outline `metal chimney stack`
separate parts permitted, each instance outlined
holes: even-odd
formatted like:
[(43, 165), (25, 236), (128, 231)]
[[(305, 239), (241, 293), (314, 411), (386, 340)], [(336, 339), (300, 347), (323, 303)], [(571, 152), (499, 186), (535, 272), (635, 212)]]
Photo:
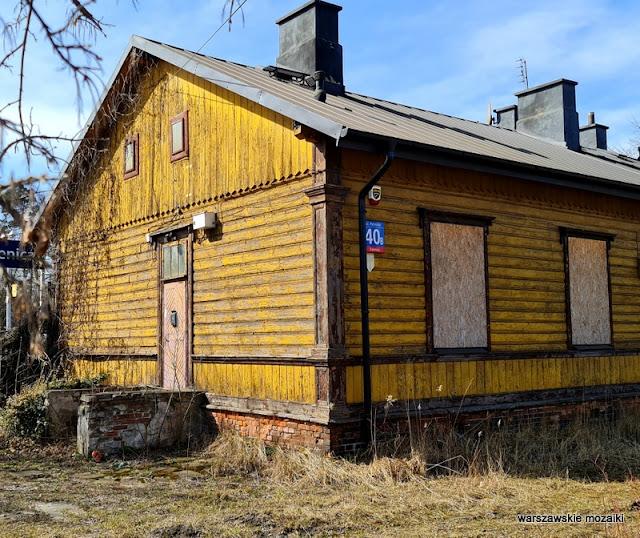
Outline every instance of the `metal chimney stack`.
[(320, 0), (312, 0), (276, 21), (280, 28), (279, 55), (276, 66), (312, 75), (318, 71), (325, 72), (324, 89), (327, 93), (340, 95), (344, 93), (343, 76), (343, 62), (342, 47), (338, 41), (338, 14), (343, 7)]
[(555, 142), (563, 143), (571, 150), (580, 151), (580, 140), (578, 116), (576, 107), (575, 87), (578, 83), (564, 78), (558, 80), (516, 93), (518, 100), (517, 111), (518, 117), (516, 125), (517, 131), (539, 138)]
[(579, 134), (580, 132), (580, 144), (584, 147), (594, 149), (602, 149), (607, 150), (607, 133), (608, 127), (595, 122), (595, 116), (594, 112), (589, 112), (588, 117), (588, 125), (580, 127)]

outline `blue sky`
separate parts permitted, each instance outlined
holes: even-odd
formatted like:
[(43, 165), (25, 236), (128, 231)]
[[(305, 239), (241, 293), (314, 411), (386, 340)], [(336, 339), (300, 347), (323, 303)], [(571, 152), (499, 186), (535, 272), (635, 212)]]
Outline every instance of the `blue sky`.
[[(640, 134), (631, 124), (640, 117), (640, 3), (629, 0), (613, 1), (578, 0), (524, 2), (498, 1), (341, 0), (343, 10), (340, 15), (340, 41), (344, 49), (345, 85), (349, 91), (370, 95), (476, 121), (485, 121), (489, 101), (494, 109), (515, 103), (514, 93), (523, 89), (517, 66), (518, 57), (527, 59), (530, 87), (564, 77), (578, 82), (577, 101), (581, 125), (586, 123), (587, 112), (594, 111), (598, 122), (609, 126), (609, 147), (621, 148), (630, 146), (630, 139)], [(100, 0), (92, 7), (103, 22), (113, 25), (106, 28), (107, 37), (98, 36), (94, 49), (102, 58), (102, 82), (108, 81), (132, 33), (197, 51), (221, 23), (224, 0), (139, 0), (137, 7), (128, 0)], [(75, 136), (94, 106), (95, 96), (84, 95), (84, 105), (79, 115), (72, 78), (55, 63), (40, 41), (31, 45), (27, 68), (25, 104), (42, 133)], [(225, 27), (203, 48), (202, 53), (250, 65), (273, 65), (278, 54), (278, 27), (273, 21), (302, 4), (305, 0), (248, 0), (244, 7), (245, 24), (237, 15), (230, 33)], [(27, 174), (24, 155), (12, 154), (0, 167), (0, 182)], [(17, 88), (17, 76), (3, 71), (0, 75), (0, 108), (10, 101)], [(68, 3), (63, 0), (41, 0), (45, 14), (59, 20)], [(9, 19), (14, 0), (1, 0), (0, 17)], [(36, 175), (48, 171), (42, 162), (35, 160), (31, 172)], [(69, 156), (70, 144), (62, 143), (56, 151), (61, 158)]]

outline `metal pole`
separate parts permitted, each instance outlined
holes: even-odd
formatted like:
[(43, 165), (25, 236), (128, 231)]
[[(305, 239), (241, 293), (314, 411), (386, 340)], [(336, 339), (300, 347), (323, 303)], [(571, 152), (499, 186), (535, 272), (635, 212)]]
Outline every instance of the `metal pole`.
[(12, 310), (11, 289), (11, 285), (7, 283), (6, 290), (5, 306), (6, 318), (5, 328), (8, 332), (12, 327)]
[(39, 269), (40, 274), (39, 275), (39, 307), (41, 311), (43, 303), (44, 285), (44, 267)]

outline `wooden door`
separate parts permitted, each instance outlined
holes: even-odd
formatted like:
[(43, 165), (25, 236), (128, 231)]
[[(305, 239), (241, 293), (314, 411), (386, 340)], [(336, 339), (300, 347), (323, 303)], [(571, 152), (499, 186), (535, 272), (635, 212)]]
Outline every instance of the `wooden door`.
[(188, 352), (188, 338), (186, 288), (186, 279), (177, 281), (164, 282), (162, 290), (163, 319), (162, 350), (162, 387), (175, 390), (184, 387), (188, 384)]

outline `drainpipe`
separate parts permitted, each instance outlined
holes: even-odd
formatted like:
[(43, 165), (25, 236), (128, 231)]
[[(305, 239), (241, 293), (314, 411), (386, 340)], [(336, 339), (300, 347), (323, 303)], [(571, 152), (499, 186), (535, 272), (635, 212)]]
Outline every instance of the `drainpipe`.
[(370, 342), (369, 319), (368, 288), (368, 273), (366, 261), (366, 211), (365, 198), (372, 187), (376, 185), (391, 165), (393, 161), (396, 142), (392, 141), (386, 155), (384, 163), (361, 190), (358, 197), (359, 229), (359, 252), (360, 274), (361, 304), (362, 342), (363, 377), (364, 417), (362, 424), (362, 439), (368, 446), (371, 440), (371, 409), (372, 405), (371, 398)]

